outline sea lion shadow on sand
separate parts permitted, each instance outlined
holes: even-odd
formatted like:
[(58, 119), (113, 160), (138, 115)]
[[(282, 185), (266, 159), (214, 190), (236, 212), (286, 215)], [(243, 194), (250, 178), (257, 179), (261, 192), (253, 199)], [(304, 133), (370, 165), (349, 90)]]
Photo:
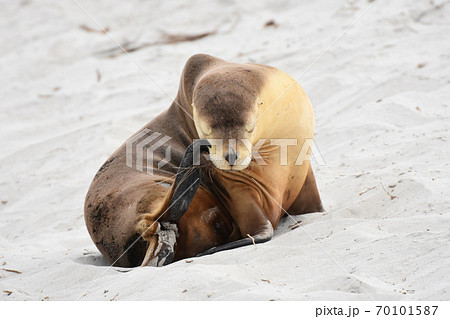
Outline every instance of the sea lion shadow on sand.
[(110, 264), (102, 254), (100, 253), (94, 252), (96, 253), (91, 253), (86, 255), (84, 254), (81, 256), (74, 258), (73, 260), (75, 263), (88, 265), (104, 267), (105, 266), (109, 266)]

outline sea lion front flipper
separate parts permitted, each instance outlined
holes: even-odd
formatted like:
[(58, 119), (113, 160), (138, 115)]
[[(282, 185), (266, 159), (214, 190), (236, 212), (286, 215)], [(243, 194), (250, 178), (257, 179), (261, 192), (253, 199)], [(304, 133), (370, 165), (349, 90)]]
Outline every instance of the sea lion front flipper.
[(201, 174), (199, 166), (200, 158), (200, 154), (204, 152), (209, 152), (208, 149), (212, 145), (206, 140), (196, 140), (188, 146), (182, 159), (178, 170), (174, 185), (174, 189), (170, 204), (170, 214), (171, 220), (176, 221), (187, 211), (201, 182)]
[(323, 212), (325, 211), (323, 207), (317, 186), (312, 168), (309, 163), (309, 167), (306, 179), (299, 194), (291, 206), (288, 210), (289, 215), (298, 215), (306, 213), (319, 212)]

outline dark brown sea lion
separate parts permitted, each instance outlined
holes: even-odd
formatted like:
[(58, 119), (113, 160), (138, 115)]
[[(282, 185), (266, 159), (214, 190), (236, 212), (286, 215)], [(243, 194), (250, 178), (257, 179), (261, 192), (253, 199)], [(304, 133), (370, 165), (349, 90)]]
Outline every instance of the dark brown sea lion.
[(280, 70), (263, 65), (230, 63), (208, 55), (198, 54), (188, 60), (183, 71), (177, 96), (170, 108), (151, 121), (117, 150), (100, 169), (93, 181), (86, 197), (85, 218), (88, 230), (98, 248), (112, 265), (127, 267), (146, 265), (160, 266), (181, 259), (270, 240), (279, 221), (286, 211), (292, 214), (322, 211), (321, 201), (307, 153), (300, 162), (298, 158), (304, 142), (313, 138), (314, 117), (310, 102), (303, 90), (290, 76)]

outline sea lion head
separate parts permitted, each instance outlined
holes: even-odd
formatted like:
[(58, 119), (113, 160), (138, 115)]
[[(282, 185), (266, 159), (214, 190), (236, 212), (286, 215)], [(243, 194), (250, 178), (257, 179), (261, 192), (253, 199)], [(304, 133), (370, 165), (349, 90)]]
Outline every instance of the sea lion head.
[(251, 146), (254, 142), (256, 128), (255, 123), (258, 117), (257, 86), (251, 70), (240, 68), (231, 70), (224, 68), (205, 74), (198, 82), (194, 89), (192, 106), (195, 125), (200, 138), (208, 140), (212, 146), (209, 156), (215, 167), (224, 170), (239, 171), (248, 167), (252, 159)]

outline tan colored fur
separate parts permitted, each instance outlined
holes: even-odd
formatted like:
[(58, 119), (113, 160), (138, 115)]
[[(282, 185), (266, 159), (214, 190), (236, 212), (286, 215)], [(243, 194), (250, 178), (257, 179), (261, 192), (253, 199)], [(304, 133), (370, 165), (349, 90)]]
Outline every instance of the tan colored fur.
[[(169, 164), (157, 170), (157, 163), (165, 157), (162, 151), (155, 153), (153, 161), (154, 175), (149, 175), (126, 166), (125, 143), (106, 162), (94, 179), (86, 197), (85, 208), (85, 219), (88, 230), (96, 245), (109, 262), (119, 266), (127, 267), (140, 265), (151, 242), (155, 242), (157, 236), (155, 222), (172, 222), (167, 213), (173, 188), (168, 189), (158, 184), (162, 179), (172, 184), (185, 149), (195, 139), (205, 136), (191, 118), (195, 117), (211, 126), (211, 132), (218, 138), (238, 138), (247, 137), (254, 143), (259, 139), (297, 138), (300, 145), (289, 147), (288, 166), (279, 166), (279, 148), (266, 145), (259, 150), (268, 164), (262, 168), (253, 161), (247, 167), (232, 172), (216, 169), (209, 171), (210, 185), (203, 183), (198, 190), (187, 212), (177, 222), (179, 235), (174, 260), (195, 256), (212, 247), (223, 245), (256, 234), (266, 227), (269, 220), (274, 229), (284, 213), (277, 203), (290, 212), (293, 205), (307, 211), (313, 208), (321, 208), (319, 196), (309, 161), (300, 166), (294, 165), (302, 140), (313, 137), (314, 118), (311, 105), (306, 95), (297, 83), (286, 94), (281, 95), (292, 83), (293, 79), (283, 72), (274, 68), (255, 64), (234, 64), (206, 55), (201, 54), (191, 57), (184, 68), (177, 97), (171, 106), (138, 132), (148, 129), (171, 137), (172, 157)], [(227, 112), (233, 116), (225, 123), (220, 122), (220, 109), (214, 118), (209, 117), (204, 105), (214, 96), (214, 88), (219, 98), (215, 107), (228, 107)], [(261, 116), (253, 132), (249, 133), (248, 123)], [(225, 188), (224, 193), (210, 186), (215, 182)], [(204, 109), (202, 115), (193, 113), (196, 107)], [(209, 85), (208, 80), (217, 81), (217, 85)], [(201, 102), (208, 89), (208, 98)], [(235, 102), (228, 106), (227, 98)], [(241, 144), (237, 151), (244, 152)], [(311, 202), (303, 208), (305, 200)], [(227, 95), (220, 92), (232, 92)], [(134, 243), (133, 247), (127, 250)]]

